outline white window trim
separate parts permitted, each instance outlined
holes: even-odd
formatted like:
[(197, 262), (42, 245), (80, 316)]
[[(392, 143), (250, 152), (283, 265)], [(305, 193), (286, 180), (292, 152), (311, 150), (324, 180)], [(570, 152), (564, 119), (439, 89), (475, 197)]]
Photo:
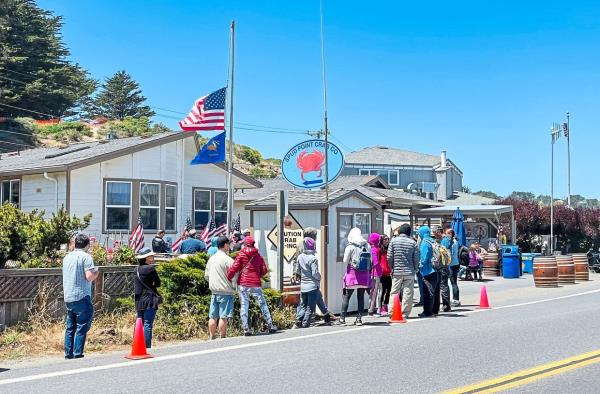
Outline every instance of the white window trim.
[[(104, 201), (105, 205), (104, 210), (104, 221), (105, 221), (104, 225), (106, 231), (118, 231), (122, 232), (124, 231), (128, 231), (131, 226), (132, 216), (132, 211), (133, 187), (132, 182), (128, 181), (106, 181)], [(108, 183), (118, 183), (129, 184), (130, 192), (129, 205), (107, 205), (108, 197)], [(108, 228), (108, 208), (129, 208), (129, 224), (127, 229), (112, 229)]]
[(214, 207), (215, 207), (214, 212), (216, 217), (216, 213), (225, 213), (226, 215), (226, 223), (229, 227), (229, 218), (227, 217), (228, 209), (224, 210), (217, 210), (216, 207), (216, 197), (217, 193), (224, 193), (226, 196), (226, 202), (228, 205), (228, 195), (227, 197), (228, 192), (226, 191), (218, 190), (214, 190), (214, 202), (215, 200)]
[[(371, 175), (371, 171), (376, 173), (372, 175), (377, 175), (379, 174), (375, 174), (380, 171), (386, 171), (387, 173), (387, 179), (382, 177), (388, 184), (394, 186), (398, 186), (399, 184), (399, 170), (395, 169), (377, 168), (360, 168), (359, 171), (359, 175), (367, 175), (367, 176)], [(390, 173), (392, 173), (393, 171), (396, 175), (396, 183), (391, 183), (390, 180)]]
[[(209, 221), (212, 210), (212, 194), (210, 189), (199, 189), (195, 188), (193, 191), (193, 224), (194, 228), (197, 227), (198, 223), (196, 223), (195, 217), (195, 213), (198, 212), (208, 212), (209, 216)], [(196, 206), (196, 199), (195, 197), (197, 192), (207, 192), (209, 196), (208, 203), (209, 201), (209, 206), (207, 210), (205, 209), (197, 209)], [(199, 225), (206, 225), (206, 223), (202, 224)]]
[[(15, 206), (20, 207), (21, 203), (21, 195), (20, 191), (21, 187), (21, 180), (19, 179), (4, 179), (0, 180), (0, 205), (2, 204), (4, 200), (5, 200), (14, 205), (15, 205), (12, 201), (13, 197), (13, 184), (18, 184), (19, 194), (19, 203)], [(10, 185), (9, 186), (8, 196), (6, 199), (3, 193), (3, 183), (6, 182)]]
[[(139, 210), (144, 209), (156, 209), (158, 212), (157, 218), (158, 218), (157, 224), (157, 228), (144, 228), (144, 230), (157, 231), (162, 228), (161, 227), (161, 184), (156, 182), (139, 182)], [(142, 206), (142, 185), (158, 185), (158, 206)]]
[(368, 234), (369, 234), (369, 236), (372, 231), (372, 214), (369, 212), (357, 212), (353, 213), (353, 221), (352, 226), (353, 228), (356, 227), (356, 219), (357, 215), (368, 215), (368, 221), (367, 221), (369, 229)]
[[(164, 198), (165, 220), (165, 225), (166, 227), (166, 212), (171, 210), (174, 212), (174, 216), (175, 220), (174, 227), (173, 229), (168, 229), (165, 227), (165, 231), (176, 231), (177, 225), (177, 185), (171, 184), (165, 184), (164, 193), (165, 193)], [(167, 191), (170, 187), (175, 189), (175, 205), (171, 207), (167, 206)]]

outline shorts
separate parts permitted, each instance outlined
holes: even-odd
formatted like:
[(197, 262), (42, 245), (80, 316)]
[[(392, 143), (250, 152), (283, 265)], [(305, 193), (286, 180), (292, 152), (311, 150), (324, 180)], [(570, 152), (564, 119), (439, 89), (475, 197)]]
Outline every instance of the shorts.
[(213, 294), (211, 297), (211, 302), (209, 312), (209, 319), (228, 318), (233, 318), (234, 295), (229, 295)]

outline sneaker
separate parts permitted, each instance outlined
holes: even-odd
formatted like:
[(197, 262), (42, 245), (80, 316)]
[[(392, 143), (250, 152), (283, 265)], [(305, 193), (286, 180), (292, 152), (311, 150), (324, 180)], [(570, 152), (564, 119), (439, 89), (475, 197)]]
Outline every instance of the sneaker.
[(274, 334), (272, 333), (277, 333), (275, 332), (279, 331), (278, 327), (274, 325), (271, 325), (270, 329), (269, 327), (269, 333)]
[(443, 308), (443, 312), (447, 312), (446, 313), (451, 311), (451, 307), (449, 306), (447, 306)]
[(461, 305), (460, 301), (456, 300), (453, 300), (452, 302), (452, 306), (457, 307), (461, 306)]
[(327, 318), (331, 321), (336, 321), (337, 319), (337, 318), (333, 313), (329, 312), (326, 314), (326, 318)]
[(363, 325), (361, 317), (357, 317), (357, 318), (354, 323), (354, 325), (358, 326), (362, 326)]
[(244, 336), (252, 336), (252, 332), (248, 330), (245, 330), (244, 332)]
[(374, 315), (374, 313), (370, 311), (368, 312), (368, 316), (370, 316), (370, 317)]
[(424, 314), (426, 313), (421, 313), (417, 315), (419, 316), (417, 317), (422, 318), (429, 318), (434, 316), (435, 315)]
[(423, 305), (423, 303), (421, 302), (417, 302), (419, 303), (414, 304), (414, 307), (422, 307)]
[(336, 320), (336, 325), (342, 326), (346, 326), (347, 325), (345, 319), (346, 318), (340, 318), (337, 322)]
[(298, 329), (302, 328), (302, 324), (300, 322), (296, 322), (293, 326), (292, 329)]

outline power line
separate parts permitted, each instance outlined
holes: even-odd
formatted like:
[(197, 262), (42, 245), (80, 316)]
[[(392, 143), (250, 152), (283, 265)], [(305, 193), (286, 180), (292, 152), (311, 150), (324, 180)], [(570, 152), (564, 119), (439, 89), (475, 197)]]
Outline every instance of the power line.
[(28, 144), (15, 143), (6, 141), (0, 141), (0, 144), (8, 144), (20, 146), (25, 146), (35, 148), (36, 146)]
[(293, 131), (302, 132), (303, 134), (307, 134), (307, 130), (290, 128), (285, 128), (268, 126), (252, 124), (248, 123), (239, 122), (235, 122), (235, 123), (246, 126), (259, 127), (263, 128), (280, 130), (289, 131)]
[(35, 137), (35, 135), (26, 133), (19, 132), (6, 130), (0, 129), (0, 133), (1, 132), (18, 135), (22, 135), (30, 137)]
[(15, 106), (10, 105), (8, 104), (0, 103), (0, 105), (16, 109), (28, 112), (35, 113), (41, 115), (47, 116), (53, 118), (57, 117), (56, 116), (31, 110)]
[(28, 74), (4, 68), (2, 69), (5, 71), (7, 71), (16, 74), (28, 77), (35, 78), (35, 76), (32, 76), (34, 75), (30, 73)]
[(262, 132), (268, 133), (285, 134), (287, 134), (306, 135), (306, 132), (283, 131), (277, 130), (265, 130), (252, 128), (248, 128), (236, 126), (237, 127), (233, 127), (237, 130), (244, 130)]
[(0, 78), (6, 80), (12, 81), (20, 84), (26, 85), (27, 83), (22, 81), (6, 77), (0, 75)]

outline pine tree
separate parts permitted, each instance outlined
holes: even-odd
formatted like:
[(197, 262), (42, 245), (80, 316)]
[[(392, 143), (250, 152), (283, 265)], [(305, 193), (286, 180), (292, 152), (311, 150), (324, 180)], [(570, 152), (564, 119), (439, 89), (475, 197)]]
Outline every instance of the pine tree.
[(95, 97), (89, 99), (83, 106), (87, 117), (92, 118), (102, 116), (111, 119), (115, 119), (122, 120), (127, 117), (151, 117), (155, 114), (148, 105), (142, 105), (146, 100), (141, 91), (139, 84), (125, 71), (123, 70), (116, 73), (102, 84), (99, 91)]
[[(43, 113), (58, 117), (68, 115), (68, 110), (84, 97), (95, 91), (96, 84), (86, 71), (77, 64), (67, 60), (70, 53), (61, 38), (62, 18), (38, 7), (34, 0), (1, 0), (0, 8), (0, 102), (12, 106), (0, 105), (0, 117), (10, 117), (25, 116), (37, 118), (48, 118)], [(31, 111), (21, 110), (13, 107), (23, 108)]]

